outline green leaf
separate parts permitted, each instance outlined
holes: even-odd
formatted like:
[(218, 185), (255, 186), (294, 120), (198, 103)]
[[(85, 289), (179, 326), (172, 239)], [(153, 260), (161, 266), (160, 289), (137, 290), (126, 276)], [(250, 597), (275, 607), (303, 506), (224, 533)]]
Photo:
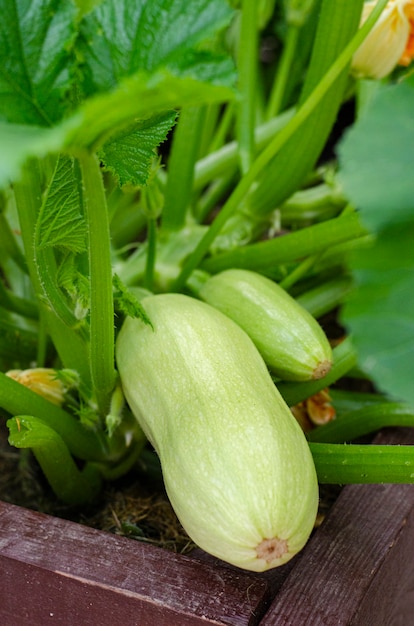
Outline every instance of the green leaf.
[(342, 321), (352, 333), (353, 342), (358, 352), (359, 367), (377, 384), (378, 388), (394, 398), (404, 400), (414, 406), (414, 389), (410, 374), (414, 368), (414, 253), (413, 246), (414, 222), (391, 226), (379, 235), (372, 248), (358, 251), (351, 264), (356, 286), (342, 313)]
[(193, 78), (176, 76), (166, 70), (161, 70), (154, 74), (138, 73), (120, 83), (118, 87), (110, 92), (91, 97), (79, 108), (76, 119), (73, 123), (73, 128), (68, 130), (65, 143), (66, 150), (74, 154), (78, 151), (84, 149), (98, 149), (113, 136), (129, 127), (138, 119), (144, 118), (186, 105), (190, 106), (230, 100), (234, 98), (235, 92), (231, 87), (216, 85)]
[[(113, 280), (113, 284), (115, 289), (114, 298), (117, 308), (126, 315), (131, 317), (140, 319), (146, 324), (153, 327), (151, 320), (146, 313), (144, 308), (140, 302), (138, 297), (125, 285), (117, 275), (114, 275)], [(151, 295), (149, 291), (147, 295)]]
[(9, 180), (15, 180), (19, 175), (21, 167), (30, 156), (42, 157), (49, 153), (62, 151), (75, 156), (86, 149), (98, 149), (112, 137), (128, 128), (138, 119), (147, 118), (184, 105), (193, 106), (231, 100), (236, 93), (232, 88), (199, 81), (188, 77), (182, 78), (161, 70), (155, 75), (138, 74), (122, 83), (114, 91), (91, 98), (82, 105), (74, 115), (52, 129), (47, 129), (29, 126), (0, 124), (0, 186), (6, 185)]
[(79, 320), (83, 320), (89, 312), (90, 306), (90, 286), (89, 279), (79, 268), (84, 260), (82, 255), (80, 256), (70, 253), (63, 257), (58, 270), (57, 277), (57, 282), (60, 288), (64, 289), (71, 298), (75, 317)]
[(91, 11), (94, 7), (102, 2), (102, 0), (75, 0), (75, 4), (77, 5), (79, 15), (81, 18), (84, 14), (85, 15)]
[(0, 123), (0, 187), (17, 178), (24, 163), (29, 157), (43, 157), (49, 153), (64, 152), (75, 156), (85, 149), (98, 148), (116, 134), (130, 127), (138, 119), (147, 118), (184, 105), (190, 106), (230, 100), (236, 94), (230, 87), (216, 86), (190, 78), (179, 78), (163, 71), (154, 76), (140, 74), (129, 79), (112, 92), (94, 97), (85, 102), (74, 115), (52, 129), (29, 126)]
[(372, 379), (377, 387), (392, 397), (406, 401), (414, 406), (414, 390), (409, 374), (414, 367), (414, 250), (412, 245), (414, 233), (414, 180), (412, 174), (412, 166), (414, 155), (414, 129), (412, 114), (414, 103), (414, 80), (412, 78), (396, 85), (379, 85), (354, 126), (347, 134), (339, 148), (340, 164), (340, 177), (346, 194), (359, 210), (362, 220), (377, 234), (373, 247), (359, 251), (352, 258), (350, 265), (354, 275), (355, 289), (342, 313), (342, 321), (351, 332), (358, 355), (359, 365)]
[(357, 121), (339, 146), (339, 154), (341, 165), (340, 179), (349, 198), (360, 209), (362, 221), (370, 228), (376, 230), (390, 224), (414, 218), (414, 181), (413, 170), (414, 148), (414, 126), (413, 121), (414, 99), (414, 77), (395, 85), (380, 85)]
[[(225, 0), (154, 0), (150, 2), (143, 0), (105, 0), (83, 20), (81, 27), (82, 40), (79, 44), (79, 49), (85, 64), (83, 69), (85, 93), (89, 94), (114, 88), (122, 79), (139, 71), (151, 73), (162, 67), (167, 68), (182, 75), (186, 72), (190, 72), (192, 76), (206, 81), (205, 65), (222, 63), (222, 59), (218, 60), (199, 49), (199, 44), (208, 40), (219, 30), (228, 25), (234, 13)], [(209, 79), (220, 74), (214, 68), (210, 72)], [(229, 68), (229, 59), (225, 58), (224, 63)]]
[(57, 160), (55, 170), (44, 197), (37, 221), (35, 236), (38, 250), (48, 247), (56, 247), (68, 251), (79, 253), (86, 250), (85, 230), (86, 226), (81, 211), (81, 201), (76, 177), (74, 160), (68, 156), (60, 155)]
[[(122, 135), (122, 142), (116, 146), (131, 159), (128, 134), (138, 122), (180, 107), (226, 101), (234, 97), (235, 71), (230, 56), (217, 55), (206, 48), (212, 47), (213, 35), (229, 23), (233, 13), (224, 0), (197, 0), (189, 4), (183, 0), (156, 0), (150, 1), (104, 0), (84, 16), (77, 42), (76, 61), (70, 50), (77, 33), (73, 24), (77, 8), (71, 0), (46, 0), (24, 1), (0, 0), (3, 15), (12, 16), (0, 25), (0, 44), (5, 52), (0, 77), (0, 117), (11, 122), (10, 126), (0, 121), (0, 186), (18, 177), (22, 165), (28, 157), (42, 157), (51, 152), (64, 152), (75, 157), (85, 150), (99, 150), (105, 143), (109, 166), (119, 169), (120, 160), (113, 164), (114, 145), (107, 144), (114, 137)], [(61, 120), (66, 110), (65, 98), (72, 87), (71, 75), (80, 77), (87, 100), (80, 103), (76, 112), (68, 116), (51, 130), (41, 127)], [(132, 178), (129, 166), (118, 174), (125, 180)], [(140, 172), (137, 180), (143, 180)]]
[(24, 123), (48, 126), (62, 117), (62, 105), (71, 84), (71, 76), (70, 69), (72, 61), (70, 50), (74, 40), (76, 8), (71, 0), (0, 0), (0, 13), (2, 17), (0, 25), (0, 117), (14, 123)]
[(121, 186), (128, 184), (139, 186), (146, 184), (150, 171), (151, 163), (156, 152), (156, 148), (165, 140), (168, 133), (174, 124), (177, 116), (176, 112), (170, 112), (146, 120), (142, 120), (135, 124), (131, 129), (127, 129), (106, 142), (100, 151), (99, 155), (106, 168), (114, 173)]

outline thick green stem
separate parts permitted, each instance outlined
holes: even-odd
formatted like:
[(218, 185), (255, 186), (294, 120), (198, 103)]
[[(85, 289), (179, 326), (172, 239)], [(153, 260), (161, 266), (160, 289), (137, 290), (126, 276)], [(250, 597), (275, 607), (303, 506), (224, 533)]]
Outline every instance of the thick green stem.
[(230, 102), (226, 104), (226, 106), (223, 115), (222, 115), (216, 131), (212, 140), (209, 147), (209, 152), (213, 152), (217, 151), (222, 148), (223, 144), (225, 144), (227, 137), (231, 130), (234, 121), (235, 111), (235, 106), (236, 106), (234, 102)]
[(308, 257), (297, 266), (291, 273), (279, 282), (280, 286), (287, 290), (291, 289), (298, 281), (305, 277), (308, 272), (320, 257), (322, 253), (321, 251), (319, 254)]
[(241, 94), (237, 110), (237, 136), (241, 169), (243, 175), (250, 169), (255, 153), (254, 138), (255, 116), (255, 103), (257, 64), (258, 32), (257, 0), (243, 0), (242, 5), (238, 51), (239, 90)]
[(90, 370), (93, 389), (99, 411), (102, 417), (107, 413), (115, 380), (114, 357), (114, 316), (112, 282), (111, 254), (108, 213), (102, 177), (97, 156), (85, 153), (80, 159), (83, 187), (83, 197), (87, 229), (89, 261), (90, 299)]
[(198, 222), (203, 223), (210, 213), (212, 211), (220, 204), (224, 196), (235, 183), (236, 175), (233, 171), (221, 178), (216, 180), (202, 196), (195, 210), (195, 216)]
[(343, 443), (374, 432), (384, 427), (397, 426), (406, 426), (410, 427), (414, 426), (414, 410), (408, 406), (402, 403), (390, 402), (380, 402), (351, 412), (341, 417), (315, 429), (309, 433), (308, 438), (310, 441), (323, 443)]
[(265, 271), (279, 264), (296, 261), (307, 256), (316, 254), (345, 241), (353, 240), (367, 234), (361, 223), (357, 214), (353, 214), (336, 218), (269, 240), (234, 249), (228, 252), (224, 252), (206, 260), (202, 265), (202, 269), (211, 273), (216, 273), (232, 267), (236, 267), (260, 271)]
[(8, 222), (3, 212), (2, 206), (0, 209), (0, 248), (2, 259), (6, 256), (9, 256), (18, 266), (26, 274), (28, 269), (27, 266), (26, 261), (18, 245)]
[(145, 271), (144, 282), (144, 287), (150, 291), (153, 291), (154, 275), (156, 256), (157, 230), (157, 223), (156, 219), (149, 217), (147, 223), (147, 245), (148, 243), (147, 251)]
[(352, 289), (352, 279), (348, 276), (340, 276), (325, 282), (320, 283), (315, 287), (310, 289), (296, 297), (297, 302), (306, 309), (316, 318), (317, 318), (331, 311), (344, 301)]
[(0, 305), (6, 309), (28, 318), (33, 319), (39, 319), (39, 310), (35, 302), (15, 295), (10, 289), (6, 288), (0, 279)]
[(162, 230), (173, 231), (181, 229), (185, 225), (188, 208), (191, 204), (195, 163), (199, 152), (199, 142), (203, 119), (205, 112), (204, 107), (189, 107), (182, 110), (174, 135), (173, 143), (168, 165), (168, 177), (165, 192), (164, 206), (162, 216)]
[(71, 505), (80, 505), (90, 503), (97, 495), (101, 486), (101, 475), (94, 465), (87, 464), (83, 470), (79, 470), (64, 441), (55, 431), (42, 420), (32, 416), (19, 416), (7, 421), (10, 432), (9, 442), (13, 446), (24, 449), (30, 448), (34, 454), (56, 496), (65, 503)]
[[(213, 180), (230, 172), (236, 171), (238, 162), (238, 145), (236, 141), (232, 141), (213, 151), (205, 157), (196, 162), (194, 180), (194, 190), (199, 191)], [(257, 127), (255, 131), (255, 144), (258, 151), (262, 150), (288, 122), (294, 114), (294, 110), (289, 110), (280, 115)]]
[[(289, 275), (284, 278), (280, 283), (283, 288), (287, 290), (291, 289), (293, 285), (306, 276), (311, 268), (318, 262), (325, 252), (320, 250), (317, 254), (309, 256), (305, 259), (291, 271)], [(348, 206), (342, 213), (342, 215), (351, 214), (354, 210), (348, 210)]]
[(331, 247), (318, 259), (313, 267), (312, 272), (317, 275), (318, 273), (327, 272), (337, 272), (338, 267), (344, 267), (344, 261), (346, 265), (350, 256), (360, 250), (365, 250), (372, 246), (374, 237), (370, 234), (366, 234), (355, 238), (341, 242), (336, 246)]
[(346, 201), (340, 190), (335, 186), (324, 182), (295, 192), (280, 208), (282, 224), (284, 225), (293, 223), (297, 229), (300, 224), (308, 224), (315, 221), (320, 221), (334, 217), (346, 207)]
[(197, 160), (202, 159), (210, 151), (211, 139), (218, 125), (222, 105), (219, 103), (212, 103), (203, 106), (203, 119), (202, 128), (200, 129), (199, 146), (197, 157)]
[(295, 56), (300, 30), (300, 25), (296, 24), (290, 24), (288, 29), (286, 38), (277, 71), (269, 101), (266, 118), (269, 119), (277, 115), (282, 108), (285, 91), (291, 69)]
[(38, 367), (47, 367), (47, 356), (48, 340), (48, 336), (44, 313), (42, 311), (41, 313), (38, 326), (38, 336), (37, 353), (36, 362)]
[(401, 483), (410, 484), (414, 483), (414, 446), (382, 445), (358, 445), (309, 443), (313, 457), (319, 482), (323, 484), (364, 484), (387, 483)]

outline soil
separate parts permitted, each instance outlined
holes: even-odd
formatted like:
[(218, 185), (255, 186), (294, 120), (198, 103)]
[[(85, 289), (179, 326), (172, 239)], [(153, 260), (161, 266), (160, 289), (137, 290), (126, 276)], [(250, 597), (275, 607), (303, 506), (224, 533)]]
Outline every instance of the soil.
[(143, 462), (126, 477), (116, 482), (106, 484), (98, 501), (89, 507), (79, 510), (66, 506), (59, 502), (51, 491), (36, 461), (30, 451), (17, 449), (10, 446), (7, 441), (8, 432), (4, 421), (0, 419), (0, 500), (73, 521), (108, 532), (133, 538), (184, 554), (190, 552), (194, 545), (180, 524), (169, 502), (159, 478), (146, 475), (146, 469)]

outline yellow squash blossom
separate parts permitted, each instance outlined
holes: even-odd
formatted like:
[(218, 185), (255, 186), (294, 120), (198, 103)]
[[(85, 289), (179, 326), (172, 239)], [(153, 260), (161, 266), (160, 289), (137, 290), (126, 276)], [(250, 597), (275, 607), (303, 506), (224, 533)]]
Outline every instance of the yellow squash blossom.
[(77, 374), (71, 370), (63, 370), (64, 380), (58, 377), (58, 371), (48, 368), (33, 368), (25, 370), (9, 370), (6, 375), (27, 387), (37, 394), (42, 396), (50, 402), (59, 406), (63, 404), (68, 389), (76, 385), (77, 381)]
[[(352, 73), (358, 77), (381, 79), (390, 73), (398, 64), (408, 66), (414, 57), (414, 0), (390, 0), (386, 6), (377, 22), (355, 54), (352, 63)], [(363, 24), (377, 3), (376, 1), (368, 1), (364, 5), (361, 22)]]

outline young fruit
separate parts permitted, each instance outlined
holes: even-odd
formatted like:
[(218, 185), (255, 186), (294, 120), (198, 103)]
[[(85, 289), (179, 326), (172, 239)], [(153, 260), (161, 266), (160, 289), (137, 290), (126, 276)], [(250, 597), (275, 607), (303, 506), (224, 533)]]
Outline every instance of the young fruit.
[(302, 307), (283, 289), (273, 281), (255, 272), (238, 269), (229, 269), (211, 277), (200, 287), (199, 296), (203, 300), (221, 311), (236, 322), (250, 336), (269, 368), (275, 375), (284, 380), (303, 381), (322, 378), (330, 370), (332, 363), (332, 350), (325, 334), (315, 318)]
[(188, 296), (170, 293), (145, 298), (142, 302), (154, 328), (137, 319), (127, 318), (119, 334), (116, 349), (118, 367), (125, 395), (132, 411), (160, 458), (167, 493), (178, 517), (190, 537), (204, 550), (228, 562), (245, 569), (263, 571), (285, 563), (304, 546), (314, 525), (318, 501), (318, 487), (314, 463), (304, 434), (273, 383), (262, 358), (247, 334), (234, 322), (212, 307)]

